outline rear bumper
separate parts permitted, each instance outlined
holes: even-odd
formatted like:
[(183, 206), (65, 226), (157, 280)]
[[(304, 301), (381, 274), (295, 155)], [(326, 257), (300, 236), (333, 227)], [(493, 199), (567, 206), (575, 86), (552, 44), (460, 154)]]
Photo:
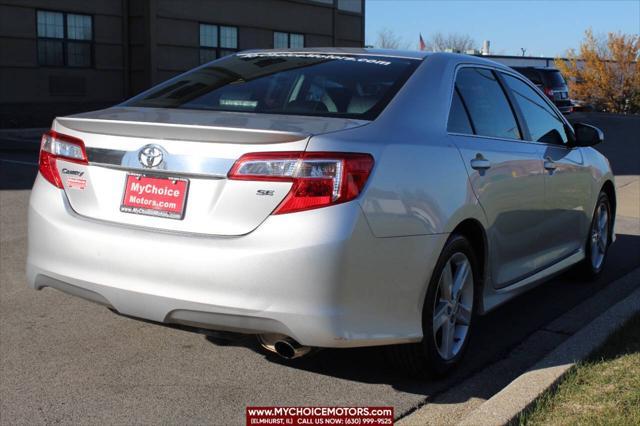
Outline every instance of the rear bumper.
[(344, 347), (388, 344), (415, 341), (421, 338), (421, 310), (426, 284), (447, 234), (386, 239), (373, 237), (358, 204), (354, 202), (306, 212), (270, 217), (252, 233), (239, 237), (206, 237), (126, 227), (79, 217), (71, 210), (64, 194), (38, 176), (30, 200), (27, 275), (30, 286), (37, 289), (52, 287), (111, 307), (120, 313), (159, 322), (184, 324), (207, 328), (248, 333), (278, 333), (290, 336), (304, 345), (322, 347)]

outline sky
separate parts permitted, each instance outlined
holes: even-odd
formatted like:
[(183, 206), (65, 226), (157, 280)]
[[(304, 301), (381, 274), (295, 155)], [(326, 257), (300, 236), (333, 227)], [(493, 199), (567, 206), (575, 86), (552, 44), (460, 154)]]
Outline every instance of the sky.
[(367, 45), (375, 45), (378, 33), (381, 29), (388, 28), (403, 39), (410, 49), (417, 49), (419, 34), (426, 40), (435, 32), (469, 34), (480, 48), (484, 40), (490, 40), (492, 54), (521, 55), (521, 48), (526, 48), (526, 56), (561, 56), (570, 48), (578, 49), (586, 28), (592, 28), (595, 34), (605, 34), (609, 32), (619, 32), (637, 35), (640, 31), (640, 0), (501, 0), (488, 1), (480, 0), (366, 0), (365, 37)]

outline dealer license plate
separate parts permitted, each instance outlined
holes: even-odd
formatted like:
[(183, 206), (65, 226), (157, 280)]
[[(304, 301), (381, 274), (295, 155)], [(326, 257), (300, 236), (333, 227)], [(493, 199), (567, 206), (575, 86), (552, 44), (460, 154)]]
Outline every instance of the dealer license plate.
[(181, 220), (184, 216), (189, 183), (188, 179), (174, 178), (163, 178), (132, 174), (127, 175), (123, 198), (120, 208), (121, 212), (153, 216)]

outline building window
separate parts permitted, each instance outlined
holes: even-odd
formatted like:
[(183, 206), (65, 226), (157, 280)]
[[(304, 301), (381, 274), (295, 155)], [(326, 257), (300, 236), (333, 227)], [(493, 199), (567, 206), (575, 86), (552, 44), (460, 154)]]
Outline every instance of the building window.
[(302, 34), (291, 33), (279, 32), (274, 32), (274, 48), (278, 49), (287, 48), (304, 48), (304, 35)]
[(337, 5), (338, 9), (350, 12), (361, 14), (362, 12), (362, 0), (338, 0), (338, 1)]
[(200, 24), (200, 63), (206, 63), (213, 60), (233, 53), (238, 50), (238, 31), (237, 27), (215, 25), (209, 24)]
[(38, 59), (39, 65), (50, 66), (87, 67), (92, 66), (93, 36), (92, 16), (77, 14), (38, 10), (37, 15)]

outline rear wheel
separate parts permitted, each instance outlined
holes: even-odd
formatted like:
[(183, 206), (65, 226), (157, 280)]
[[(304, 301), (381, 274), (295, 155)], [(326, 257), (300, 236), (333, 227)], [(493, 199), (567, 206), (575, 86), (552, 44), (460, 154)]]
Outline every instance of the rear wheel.
[(465, 237), (458, 235), (453, 235), (446, 244), (433, 272), (429, 285), (423, 309), (422, 327), (423, 331), (423, 339), (420, 343), (394, 346), (391, 350), (393, 360), (413, 375), (425, 377), (443, 375), (458, 364), (462, 358), (470, 337), (475, 306), (475, 296), (478, 269), (475, 255), (471, 245)]
[(594, 279), (602, 272), (606, 260), (611, 239), (612, 229), (611, 207), (609, 199), (605, 192), (601, 192), (599, 195), (585, 246), (586, 257), (579, 267), (582, 277)]

